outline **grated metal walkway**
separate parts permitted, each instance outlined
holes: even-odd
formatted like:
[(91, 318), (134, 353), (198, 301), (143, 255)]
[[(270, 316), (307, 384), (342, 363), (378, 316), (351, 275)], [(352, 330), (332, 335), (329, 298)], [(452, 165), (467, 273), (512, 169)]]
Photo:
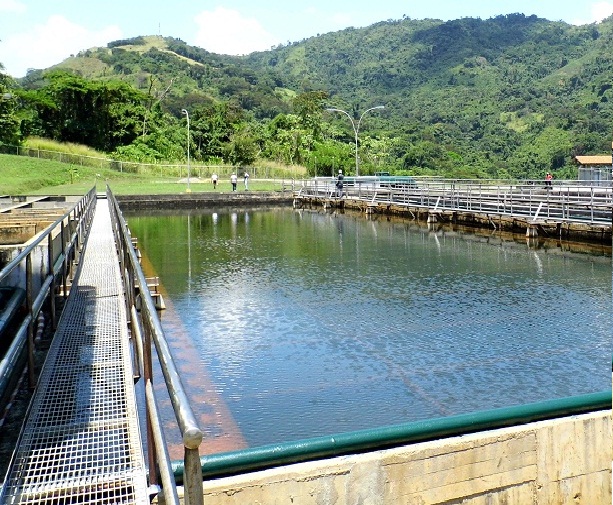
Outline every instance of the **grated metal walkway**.
[(99, 200), (77, 273), (39, 380), (37, 389), (0, 497), (0, 502), (8, 504), (124, 504), (149, 503), (146, 475), (134, 391), (124, 296), (107, 200)]

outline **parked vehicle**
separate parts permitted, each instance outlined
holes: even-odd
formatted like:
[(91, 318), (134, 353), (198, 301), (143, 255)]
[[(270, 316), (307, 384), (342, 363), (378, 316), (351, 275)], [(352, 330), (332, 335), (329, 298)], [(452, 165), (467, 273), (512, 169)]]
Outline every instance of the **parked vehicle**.
[(393, 176), (388, 175), (384, 176), (379, 176), (377, 179), (379, 187), (387, 187), (396, 189), (409, 188), (417, 188), (417, 183), (413, 177), (407, 176)]

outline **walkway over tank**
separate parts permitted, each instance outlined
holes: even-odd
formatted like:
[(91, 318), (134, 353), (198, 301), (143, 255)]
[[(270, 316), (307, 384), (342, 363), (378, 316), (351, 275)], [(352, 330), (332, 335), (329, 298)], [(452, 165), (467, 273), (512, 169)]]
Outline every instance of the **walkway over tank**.
[(149, 502), (147, 483), (135, 397), (125, 300), (107, 200), (102, 200), (98, 204), (79, 267), (45, 364), (0, 497), (2, 504), (103, 503), (143, 504)]

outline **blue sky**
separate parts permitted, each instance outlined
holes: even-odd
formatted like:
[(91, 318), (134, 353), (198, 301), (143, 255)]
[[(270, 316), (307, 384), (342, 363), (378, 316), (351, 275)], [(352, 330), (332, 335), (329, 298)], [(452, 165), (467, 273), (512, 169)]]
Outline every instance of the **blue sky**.
[(173, 36), (213, 52), (228, 54), (247, 54), (253, 51), (269, 49), (277, 44), (291, 42), (352, 26), (361, 27), (389, 19), (400, 19), (405, 16), (415, 19), (433, 18), (445, 20), (472, 17), (489, 18), (499, 14), (520, 13), (577, 24), (598, 22), (613, 13), (613, 1), (516, 0), (511, 2), (492, 0), (387, 0), (378, 2), (371, 0), (312, 0), (308, 2), (240, 0), (175, 0), (162, 2), (157, 0), (107, 0), (96, 2), (85, 0), (0, 0), (0, 63), (4, 65), (5, 72), (15, 77), (23, 77), (29, 68), (46, 68), (82, 50), (97, 46), (105, 46), (109, 41), (141, 35)]

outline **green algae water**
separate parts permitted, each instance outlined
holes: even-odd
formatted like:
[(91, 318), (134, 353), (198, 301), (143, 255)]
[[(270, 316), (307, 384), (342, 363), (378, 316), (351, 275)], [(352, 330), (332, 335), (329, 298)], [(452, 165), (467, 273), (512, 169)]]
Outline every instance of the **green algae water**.
[[(205, 384), (222, 398), (247, 445), (262, 445), (601, 391), (611, 388), (612, 274), (610, 248), (572, 250), (553, 241), (540, 244), (502, 238), (496, 234), (459, 232), (443, 228), (434, 231), (414, 222), (381, 218), (369, 220), (362, 215), (286, 209), (144, 214), (126, 213), (131, 231), (154, 270), (195, 353), (189, 365), (189, 392)], [(162, 314), (162, 324), (171, 339), (178, 326)]]

